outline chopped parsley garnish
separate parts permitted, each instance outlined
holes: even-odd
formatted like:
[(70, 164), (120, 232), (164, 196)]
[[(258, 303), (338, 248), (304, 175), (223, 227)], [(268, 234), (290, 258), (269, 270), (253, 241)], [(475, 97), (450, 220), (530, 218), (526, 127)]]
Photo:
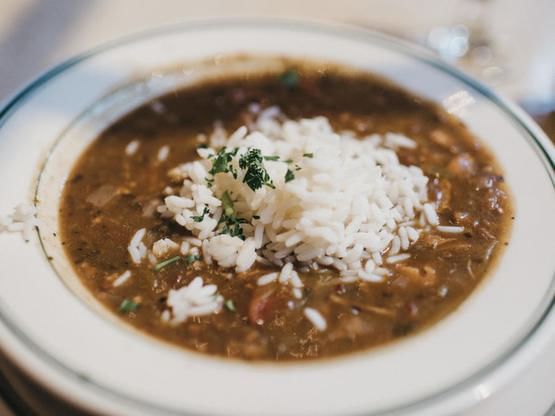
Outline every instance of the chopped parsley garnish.
[(155, 265), (154, 270), (155, 271), (157, 272), (170, 265), (180, 260), (182, 258), (179, 256), (175, 256), (158, 263), (158, 264)]
[(236, 311), (236, 308), (232, 299), (229, 299), (225, 301), (224, 305), (229, 311), (234, 312)]
[(208, 148), (208, 145), (204, 143), (200, 143), (202, 144), (197, 145), (197, 149), (203, 149)]
[(314, 157), (314, 154), (312, 153), (305, 153), (304, 152), (303, 157), (312, 158)]
[(246, 153), (241, 156), (239, 160), (239, 166), (243, 169), (248, 169), (250, 165), (262, 163), (263, 157), (262, 157), (260, 149), (254, 148), (249, 147)]
[(186, 260), (187, 264), (191, 264), (195, 262), (196, 261), (200, 260), (200, 256), (198, 255), (193, 254), (189, 254), (185, 257), (185, 262)]
[(279, 156), (263, 156), (264, 160), (274, 161), (278, 161), (279, 160)]
[(281, 75), (279, 79), (280, 83), (284, 86), (290, 88), (296, 87), (299, 83), (300, 79), (299, 73), (295, 70), (294, 69), (290, 69), (281, 74)]
[(121, 303), (119, 307), (120, 312), (127, 313), (136, 311), (139, 305), (135, 302), (133, 300), (125, 298)]
[(210, 213), (210, 212), (208, 208), (209, 207), (205, 207), (202, 214), (200, 215), (191, 216), (192, 220), (196, 222), (201, 222), (205, 219), (204, 218), (205, 215)]
[(285, 175), (285, 181), (286, 183), (291, 181), (295, 179), (295, 175), (294, 172), (289, 169), (288, 169)]
[(237, 173), (235, 169), (231, 163), (234, 156), (237, 154), (238, 148), (228, 152), (226, 148), (224, 147), (215, 155), (211, 157), (212, 161), (212, 166), (208, 173), (214, 177), (217, 173), (225, 173), (230, 172), (235, 179), (237, 177)]
[(224, 212), (224, 214), (228, 216), (232, 216), (234, 214), (234, 210), (233, 203), (227, 191), (226, 190), (222, 196), (222, 204)]
[(233, 237), (238, 237), (245, 241), (245, 238), (241, 224), (248, 222), (245, 219), (234, 216), (230, 216), (223, 214), (220, 220), (220, 224), (224, 224), (220, 231), (220, 234), (227, 234)]
[(233, 202), (227, 191), (222, 195), (222, 202), (223, 212), (218, 224), (223, 224), (223, 226), (220, 230), (220, 234), (228, 234), (233, 237), (238, 237), (244, 240), (245, 238), (242, 228), (241, 224), (248, 222), (245, 219), (236, 217)]
[(261, 188), (265, 185), (273, 189), (274, 187), (272, 180), (263, 165), (263, 158), (260, 149), (254, 148), (249, 148), (247, 152), (240, 157), (239, 161), (239, 165), (241, 169), (245, 170), (245, 175), (243, 181), (245, 183), (254, 191)]

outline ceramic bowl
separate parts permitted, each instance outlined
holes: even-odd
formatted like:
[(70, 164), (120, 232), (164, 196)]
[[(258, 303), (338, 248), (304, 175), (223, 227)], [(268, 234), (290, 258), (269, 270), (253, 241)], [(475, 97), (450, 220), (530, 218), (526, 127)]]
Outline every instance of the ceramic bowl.
[[(107, 414), (246, 415), (314, 415), (451, 414), (469, 410), (504, 388), (536, 359), (544, 357), (555, 337), (553, 236), (555, 231), (554, 150), (543, 134), (516, 106), (418, 48), (373, 32), (337, 25), (257, 19), (193, 22), (123, 39), (66, 62), (36, 80), (5, 105), (0, 115), (0, 175), (2, 179), (0, 213), (8, 213), (17, 203), (37, 199), (41, 228), (27, 244), (18, 235), (0, 235), (0, 347), (14, 364), (62, 398), (86, 410)], [(84, 290), (65, 257), (57, 234), (60, 190), (74, 162), (89, 142), (115, 119), (145, 101), (170, 89), (190, 84), (210, 74), (248, 69), (231, 65), (229, 55), (280, 56), (328, 61), (375, 73), (437, 103), (463, 121), (497, 156), (513, 195), (516, 215), (508, 245), (493, 272), (457, 310), (429, 329), (400, 342), (340, 358), (298, 363), (258, 364), (210, 357), (182, 350), (145, 336), (112, 317)]]

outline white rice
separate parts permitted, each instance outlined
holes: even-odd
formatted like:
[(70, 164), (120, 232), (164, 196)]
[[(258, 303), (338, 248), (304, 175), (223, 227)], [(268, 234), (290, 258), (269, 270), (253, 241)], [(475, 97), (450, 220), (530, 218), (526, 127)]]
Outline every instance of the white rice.
[[(337, 268), (345, 277), (350, 270), (361, 279), (372, 279), (363, 266), (369, 258), (377, 265), (383, 264), (384, 257), (402, 254), (419, 238), (419, 231), (414, 223), (423, 211), (428, 225), (436, 226), (439, 222), (434, 207), (427, 200), (427, 178), (418, 167), (401, 165), (393, 148), (413, 148), (418, 145), (411, 139), (396, 133), (388, 133), (383, 137), (374, 135), (366, 140), (358, 140), (352, 132), (334, 132), (325, 116), (295, 121), (285, 119), (277, 107), (261, 110), (257, 122), (248, 129), (244, 126), (228, 136), (220, 123), (216, 123), (209, 142), (211, 146), (200, 153), (201, 159), (172, 169), (170, 176), (184, 181), (178, 194), (168, 195), (159, 210), (164, 217), (171, 217), (201, 241), (203, 254), (222, 267), (234, 268), (239, 272), (248, 270), (257, 260), (281, 266), (300, 261), (313, 269), (320, 264)], [(280, 160), (263, 160), (263, 166), (272, 180), (273, 188), (265, 186), (254, 191), (243, 181), (245, 173), (238, 165), (238, 159), (252, 148), (260, 149), (262, 155)], [(246, 220), (241, 226), (245, 239), (221, 234), (222, 196), (225, 191), (231, 197), (235, 217)], [(226, 151), (238, 149), (231, 163), (237, 173), (236, 178), (229, 172), (219, 172), (212, 179), (209, 173), (215, 155), (224, 146)], [(279, 283), (287, 283), (292, 266), (287, 266), (278, 277)], [(290, 166), (294, 166), (294, 179), (286, 181), (285, 176)], [(196, 222), (193, 217), (203, 219)]]
[(202, 277), (196, 276), (188, 285), (176, 290), (169, 290), (167, 302), (168, 309), (163, 314), (162, 319), (170, 322), (173, 324), (178, 324), (186, 321), (189, 317), (206, 315), (219, 312), (221, 310), (224, 300), (222, 296), (218, 294), (218, 288), (215, 284), (204, 285)]
[[(383, 275), (379, 275), (375, 273), (363, 273), (362, 275), (360, 274), (357, 276), (362, 280), (368, 282), (376, 283), (380, 283), (384, 281), (385, 280), (385, 276)], [(355, 277), (354, 281), (358, 280)]]
[(138, 140), (132, 140), (134, 141), (129, 142), (125, 149), (125, 153), (127, 156), (131, 156), (135, 154), (138, 150), (140, 145), (140, 141)]
[(394, 256), (390, 256), (386, 259), (386, 263), (391, 264), (399, 263), (408, 259), (412, 256), (411, 255), (407, 253), (402, 253), (404, 254), (399, 254)]
[(132, 237), (128, 247), (128, 251), (131, 257), (132, 261), (136, 264), (140, 264), (147, 254), (147, 249), (142, 240), (146, 233), (146, 229), (142, 228), (137, 231)]
[(439, 225), (435, 228), (440, 232), (445, 233), (450, 233), (454, 234), (463, 233), (465, 230), (465, 228), (461, 226), (451, 226)]
[(398, 254), (401, 248), (401, 241), (399, 237), (397, 236), (395, 236), (392, 241), (389, 253), (390, 256)]
[(297, 272), (293, 270), (290, 275), (290, 277), (289, 281), (292, 286), (299, 289), (303, 287), (304, 287), (304, 285)]
[(157, 156), (157, 158), (159, 162), (163, 162), (166, 161), (169, 155), (170, 151), (170, 149), (168, 145), (163, 145), (159, 150)]
[(408, 236), (408, 237), (413, 243), (417, 241), (419, 239), (420, 235), (419, 231), (418, 231), (414, 228), (411, 226), (407, 226), (406, 228)]
[(395, 148), (401, 147), (406, 148), (413, 149), (417, 147), (417, 143), (413, 140), (403, 135), (394, 133), (386, 133), (385, 138), (384, 145), (388, 147)]
[(191, 237), (186, 237), (184, 241), (188, 242), (190, 245), (198, 247), (202, 246), (202, 241), (197, 238)]
[(189, 254), (189, 253), (191, 246), (189, 242), (187, 241), (183, 241), (180, 246), (180, 253), (181, 255), (185, 255)]
[(161, 258), (166, 257), (169, 253), (177, 251), (180, 249), (180, 245), (168, 238), (164, 238), (159, 240), (154, 243), (152, 248), (152, 252), (157, 258)]
[(39, 221), (37, 217), (37, 211), (35, 205), (22, 203), (23, 204), (18, 204), (10, 215), (0, 216), (0, 233), (4, 232), (11, 233), (20, 233), (25, 241), (30, 241), (32, 233), (35, 228), (39, 226)]
[(286, 283), (290, 280), (292, 271), (293, 271), (293, 264), (291, 263), (286, 263), (281, 270), (279, 277), (279, 282), (282, 283)]
[(389, 276), (393, 273), (390, 270), (383, 267), (379, 267), (374, 270), (374, 274), (378, 275), (379, 276)]
[(302, 299), (303, 295), (303, 293), (301, 289), (296, 287), (295, 286), (292, 290), (292, 292), (293, 296), (297, 299)]
[(278, 279), (278, 275), (280, 275), (276, 272), (272, 272), (264, 275), (259, 278), (258, 277), (257, 283), (260, 287), (261, 286), (274, 282)]
[(327, 327), (327, 323), (324, 317), (315, 309), (309, 307), (305, 307), (303, 312), (306, 318), (313, 324), (315, 328), (321, 332), (325, 331)]
[(439, 220), (438, 216), (434, 207), (431, 203), (425, 203), (423, 207), (423, 211), (425, 215), (425, 218), (429, 224), (433, 226), (437, 226), (439, 224)]
[(122, 285), (128, 281), (132, 274), (131, 271), (127, 270), (119, 276), (114, 280), (112, 285), (115, 287), (118, 287)]
[[(304, 283), (298, 272), (331, 268), (337, 269), (343, 282), (382, 282), (392, 274), (390, 267), (411, 258), (407, 251), (420, 237), (421, 232), (436, 226), (439, 232), (450, 233), (464, 232), (464, 227), (439, 225), (439, 217), (433, 204), (428, 201), (428, 179), (419, 167), (401, 165), (395, 150), (417, 148), (417, 142), (399, 133), (374, 134), (360, 141), (351, 131), (335, 132), (325, 116), (295, 121), (286, 119), (277, 107), (264, 108), (256, 107), (258, 119), (228, 135), (222, 124), (216, 121), (211, 135), (201, 137), (198, 141), (209, 145), (197, 150), (198, 160), (180, 165), (169, 171), (170, 180), (182, 183), (181, 187), (167, 187), (164, 192), (167, 196), (157, 210), (161, 217), (173, 220), (193, 235), (177, 243), (167, 238), (156, 241), (149, 254), (142, 240), (146, 232), (142, 228), (132, 238), (128, 249), (134, 263), (139, 264), (145, 256), (162, 258), (172, 251), (201, 256), (205, 263), (233, 269), (239, 273), (248, 271), (255, 263), (278, 266), (281, 270), (258, 277), (256, 284), (262, 286), (276, 282), (289, 287), (294, 298), (302, 300)], [(169, 292), (166, 311), (160, 315), (165, 322), (178, 323), (192, 316), (218, 312), (224, 302), (215, 285), (203, 286), (202, 277), (197, 277), (187, 286)], [(246, 178), (247, 169), (239, 164), (241, 157), (257, 148), (263, 157), (260, 164), (272, 183), (253, 190)], [(304, 314), (318, 330), (325, 331), (327, 324), (323, 316), (313, 308), (304, 308)], [(214, 174), (210, 172), (221, 150), (230, 155), (224, 170)], [(164, 146), (158, 150), (158, 161), (167, 160), (170, 147)], [(126, 151), (136, 152), (140, 142), (130, 143)], [(238, 221), (225, 225), (229, 218), (234, 218)]]
[(444, 297), (446, 296), (448, 292), (448, 288), (446, 286), (442, 286), (440, 287), (439, 287), (437, 292), (440, 297)]
[(148, 252), (147, 257), (147, 259), (151, 265), (151, 266), (155, 266), (158, 262), (158, 259), (152, 252)]

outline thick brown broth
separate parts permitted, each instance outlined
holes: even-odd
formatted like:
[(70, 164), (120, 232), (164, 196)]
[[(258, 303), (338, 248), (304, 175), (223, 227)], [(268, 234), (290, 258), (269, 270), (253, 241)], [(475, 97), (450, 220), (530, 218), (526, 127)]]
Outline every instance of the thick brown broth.
[[(85, 152), (73, 168), (64, 190), (60, 212), (64, 245), (79, 277), (97, 299), (128, 323), (154, 336), (196, 351), (249, 360), (293, 360), (334, 356), (364, 349), (405, 336), (431, 324), (456, 308), (482, 280), (503, 245), (511, 212), (502, 176), (492, 156), (461, 123), (437, 107), (379, 79), (334, 71), (322, 72), (298, 65), (299, 80), (292, 85), (277, 74), (222, 79), (172, 93), (137, 109), (108, 128)], [(304, 300), (292, 300), (290, 292), (277, 285), (257, 286), (256, 279), (271, 269), (258, 266), (244, 273), (234, 273), (196, 262), (179, 261), (155, 272), (150, 264), (133, 265), (126, 248), (138, 228), (147, 228), (146, 246), (165, 236), (177, 241), (187, 233), (184, 229), (152, 212), (153, 200), (162, 200), (164, 188), (168, 185), (168, 170), (181, 163), (195, 159), (198, 134), (210, 134), (216, 119), (231, 131), (249, 120), (248, 106), (253, 103), (265, 108), (276, 104), (291, 119), (326, 115), (336, 129), (350, 129), (363, 136), (372, 133), (400, 132), (418, 141), (417, 148), (398, 151), (401, 163), (418, 165), (430, 179), (430, 200), (438, 201), (441, 224), (464, 225), (465, 234), (425, 233), (410, 250), (411, 260), (395, 265), (393, 274), (383, 283), (341, 283), (334, 271), (304, 274), (306, 287)], [(226, 308), (214, 315), (192, 318), (175, 327), (160, 321), (168, 289), (182, 287), (198, 275), (204, 276), (205, 282), (216, 283), (223, 298), (233, 300), (234, 310)], [(314, 307), (327, 318), (328, 330), (319, 333), (301, 313), (306, 306)], [(132, 270), (133, 276), (125, 286), (113, 287), (112, 280), (126, 270)], [(125, 156), (125, 148), (131, 140), (140, 140), (140, 146), (133, 156)], [(169, 144), (171, 151), (166, 162), (157, 161), (158, 149)], [(134, 311), (121, 311), (120, 306), (127, 298), (139, 306)]]

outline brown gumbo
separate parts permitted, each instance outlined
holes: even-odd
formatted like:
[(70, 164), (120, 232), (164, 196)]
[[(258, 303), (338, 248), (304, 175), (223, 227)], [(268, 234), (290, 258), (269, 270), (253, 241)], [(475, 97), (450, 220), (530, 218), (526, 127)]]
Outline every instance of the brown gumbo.
[[(377, 78), (333, 70), (317, 71), (308, 66), (294, 65), (286, 73), (221, 79), (174, 92), (136, 109), (105, 130), (84, 153), (73, 168), (65, 187), (60, 211), (63, 243), (79, 277), (100, 302), (128, 323), (149, 334), (194, 351), (249, 360), (294, 360), (327, 357), (358, 351), (404, 337), (435, 322), (456, 308), (476, 287), (490, 269), (502, 246), (507, 244), (506, 235), (511, 214), (505, 183), (493, 157), (461, 123), (438, 107)], [(292, 120), (325, 115), (336, 130), (350, 129), (362, 137), (372, 133), (398, 132), (417, 142), (417, 148), (400, 148), (397, 153), (402, 164), (419, 166), (428, 177), (429, 200), (435, 202), (441, 224), (464, 227), (464, 233), (443, 233), (433, 229), (423, 233), (409, 251), (412, 258), (389, 266), (393, 273), (382, 282), (362, 282), (344, 283), (334, 269), (299, 272), (305, 284), (302, 299), (292, 298), (290, 290), (277, 283), (258, 286), (257, 278), (279, 268), (260, 264), (243, 273), (204, 264), (201, 256), (182, 256), (178, 253), (168, 254), (169, 263), (157, 267), (148, 262), (137, 265), (131, 261), (128, 250), (129, 241), (138, 229), (145, 228), (147, 232), (143, 240), (147, 247), (165, 236), (179, 242), (188, 231), (157, 213), (156, 207), (164, 198), (164, 189), (171, 184), (167, 171), (179, 164), (196, 159), (199, 135), (211, 135), (215, 121), (220, 121), (229, 133), (249, 121), (253, 114), (249, 109), (254, 102), (262, 108), (277, 106)], [(175, 326), (161, 320), (169, 290), (186, 286), (195, 276), (202, 276), (205, 283), (215, 283), (225, 301), (219, 313), (192, 317)], [(326, 318), (328, 329), (319, 332), (303, 313), (305, 307), (313, 308)], [(128, 269), (133, 275), (124, 285), (114, 286), (114, 280)], [(134, 139), (141, 143), (132, 155), (126, 154), (126, 148)], [(170, 151), (166, 160), (158, 160), (159, 149), (167, 145)]]

